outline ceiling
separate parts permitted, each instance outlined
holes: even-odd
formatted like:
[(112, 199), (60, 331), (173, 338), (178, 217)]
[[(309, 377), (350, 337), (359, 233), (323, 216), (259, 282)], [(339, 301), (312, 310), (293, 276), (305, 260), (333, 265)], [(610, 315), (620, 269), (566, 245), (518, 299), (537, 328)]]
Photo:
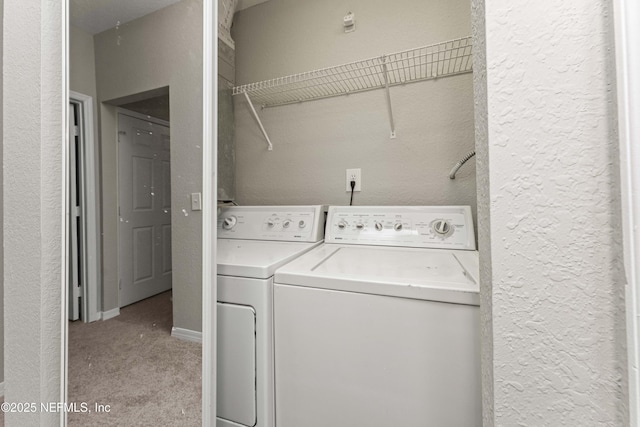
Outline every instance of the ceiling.
[(254, 6), (254, 5), (266, 2), (268, 0), (238, 0), (238, 6), (236, 7), (236, 11), (239, 11)]
[[(124, 23), (134, 20), (180, 1), (181, 0), (69, 0), (69, 12), (71, 25), (78, 27), (91, 34), (96, 34)], [(242, 10), (263, 2), (268, 0), (238, 0), (238, 6), (235, 10)]]
[(69, 0), (69, 15), (71, 25), (78, 27), (91, 34), (96, 34), (119, 25), (136, 19), (178, 2), (179, 0), (110, 0), (106, 1), (102, 0)]

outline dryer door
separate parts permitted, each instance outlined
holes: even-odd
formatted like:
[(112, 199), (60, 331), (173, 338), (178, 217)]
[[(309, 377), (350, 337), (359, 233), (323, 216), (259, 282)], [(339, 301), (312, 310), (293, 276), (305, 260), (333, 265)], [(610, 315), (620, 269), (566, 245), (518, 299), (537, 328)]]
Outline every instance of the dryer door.
[(254, 426), (256, 422), (256, 327), (256, 314), (253, 307), (241, 305), (224, 303), (217, 303), (217, 311), (217, 417), (223, 419), (247, 426)]

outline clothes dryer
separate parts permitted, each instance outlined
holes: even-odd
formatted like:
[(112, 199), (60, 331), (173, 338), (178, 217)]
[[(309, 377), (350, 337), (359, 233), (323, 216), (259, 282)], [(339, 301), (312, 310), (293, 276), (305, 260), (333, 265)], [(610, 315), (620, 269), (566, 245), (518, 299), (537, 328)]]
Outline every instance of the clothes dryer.
[(217, 427), (274, 427), (273, 340), (272, 308), (273, 294), (273, 276), (276, 269), (320, 244), (323, 238), (325, 210), (322, 206), (235, 206), (221, 209), (218, 217), (217, 266), (218, 270), (217, 283), (218, 300), (217, 317)]
[(274, 292), (276, 427), (369, 427), (482, 426), (481, 413), (478, 260), (470, 207), (451, 206), (447, 207), (329, 207), (325, 243), (276, 271)]

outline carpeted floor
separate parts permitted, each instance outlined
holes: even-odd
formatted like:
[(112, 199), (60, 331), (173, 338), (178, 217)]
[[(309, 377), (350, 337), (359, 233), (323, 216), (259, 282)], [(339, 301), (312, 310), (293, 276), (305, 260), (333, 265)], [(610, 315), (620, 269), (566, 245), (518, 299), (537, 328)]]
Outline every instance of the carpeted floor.
[[(68, 402), (86, 403), (91, 413), (68, 413), (68, 425), (76, 426), (201, 426), (201, 344), (171, 338), (172, 316), (171, 292), (167, 292), (121, 309), (120, 315), (110, 320), (90, 323), (69, 322), (69, 373)], [(109, 412), (96, 412), (95, 404), (109, 406)]]

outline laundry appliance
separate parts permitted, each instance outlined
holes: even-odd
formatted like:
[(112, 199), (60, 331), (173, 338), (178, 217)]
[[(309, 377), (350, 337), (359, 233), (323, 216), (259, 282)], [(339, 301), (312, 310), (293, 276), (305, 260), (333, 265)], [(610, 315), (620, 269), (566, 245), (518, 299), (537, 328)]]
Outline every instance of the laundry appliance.
[(274, 427), (273, 352), (272, 297), (273, 293), (273, 276), (276, 269), (320, 244), (324, 235), (325, 206), (234, 206), (221, 209), (218, 216), (217, 265), (218, 272), (217, 281), (217, 427), (236, 427), (241, 426)]
[(478, 260), (471, 211), (467, 206), (415, 207), (331, 207), (328, 212), (324, 244), (276, 270), (274, 292), (276, 427), (369, 427), (482, 426), (481, 415)]

